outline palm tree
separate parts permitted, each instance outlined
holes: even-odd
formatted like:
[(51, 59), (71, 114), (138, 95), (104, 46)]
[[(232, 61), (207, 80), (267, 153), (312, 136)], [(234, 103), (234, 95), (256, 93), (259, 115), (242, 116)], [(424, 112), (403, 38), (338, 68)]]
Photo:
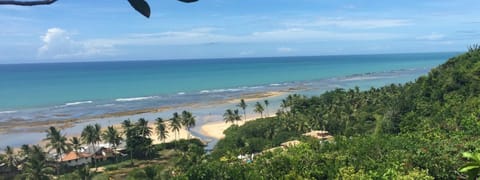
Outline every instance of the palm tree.
[(9, 146), (7, 146), (5, 150), (5, 154), (6, 156), (5, 158), (7, 167), (12, 171), (16, 171), (17, 169), (18, 162), (17, 158), (14, 153), (13, 148)]
[(67, 140), (66, 136), (61, 134), (61, 130), (57, 130), (55, 127), (51, 126), (47, 131), (47, 136), (44, 140), (50, 141), (48, 143), (47, 141), (46, 147), (49, 148), (49, 151), (55, 150), (56, 152), (56, 159), (62, 161), (63, 157), (62, 155), (66, 152), (70, 150), (70, 147), (68, 143), (67, 144)]
[(101, 127), (98, 123), (94, 125), (96, 126), (91, 125), (87, 125), (83, 130), (81, 134), (82, 141), (87, 144), (93, 145), (92, 146), (94, 152), (93, 153), (97, 152), (96, 151), (95, 145), (99, 142), (101, 141), (101, 135), (100, 130), (101, 132)]
[(132, 124), (130, 120), (128, 119), (129, 120), (124, 120), (122, 123), (122, 128), (124, 129), (124, 133), (126, 133), (132, 126)]
[[(62, 162), (64, 153), (70, 150), (70, 146), (67, 142), (67, 140), (66, 136), (61, 134), (61, 130), (57, 130), (55, 127), (51, 126), (46, 132), (47, 132), (47, 136), (44, 140), (48, 141), (46, 145), (47, 148), (49, 148), (49, 152), (53, 150), (55, 150), (56, 154), (56, 160), (60, 160), (60, 162)], [(56, 168), (56, 172), (58, 176), (60, 170), (58, 169), (60, 168), (57, 164)]]
[(235, 123), (235, 117), (234, 113), (231, 109), (227, 109), (223, 115), (223, 116), (225, 123), (229, 123), (230, 122)]
[(163, 141), (165, 144), (165, 140), (168, 136), (168, 131), (166, 127), (165, 121), (161, 118), (160, 117), (156, 119), (156, 130), (158, 135), (158, 139)]
[(282, 111), (286, 111), (286, 110), (288, 107), (288, 101), (287, 103), (286, 99), (282, 99), (280, 106), (282, 110)]
[(239, 110), (237, 109), (236, 108), (233, 112), (233, 120), (236, 121), (241, 121), (241, 115), (239, 114)]
[(127, 143), (127, 149), (130, 153), (130, 160), (132, 167), (134, 163), (133, 160), (133, 149), (129, 144), (129, 139), (131, 139), (134, 135), (133, 131), (133, 126), (130, 120), (128, 119), (122, 122), (123, 133), (125, 134)]
[(128, 119), (129, 120), (125, 120), (122, 122), (123, 134), (124, 134), (126, 139), (128, 140), (132, 135), (133, 137), (133, 132), (131, 131), (133, 128), (133, 126), (130, 120)]
[(148, 125), (148, 121), (143, 118), (140, 118), (136, 124), (136, 126), (138, 129), (141, 136), (145, 138), (150, 137), (150, 136), (152, 132), (151, 128)]
[(237, 107), (241, 108), (243, 111), (245, 120), (247, 120), (246, 111), (247, 105), (244, 100), (245, 99), (241, 99), (240, 103), (236, 105), (238, 106)]
[(269, 102), (267, 99), (265, 100), (264, 101), (266, 112), (266, 116), (268, 117), (269, 116), (268, 105), (269, 107)]
[(21, 150), (19, 154), (25, 159), (28, 158), (28, 154), (29, 155), (31, 150), (29, 145), (27, 144), (23, 144), (20, 149)]
[[(87, 125), (83, 130), (81, 134), (82, 141), (86, 144), (88, 144), (92, 145), (93, 151), (92, 153), (96, 153), (96, 149), (95, 145), (99, 142), (101, 141), (101, 127), (98, 123), (94, 125)], [(97, 169), (97, 164), (95, 160), (95, 166)]]
[(264, 108), (260, 102), (256, 102), (254, 112), (259, 113), (260, 113), (261, 117), (262, 119), (263, 117)]
[(94, 125), (95, 129), (94, 134), (96, 138), (97, 142), (96, 143), (97, 145), (100, 141), (101, 143), (101, 125), (97, 123)]
[[(105, 141), (109, 143), (112, 147), (112, 148), (116, 153), (116, 149), (123, 139), (118, 131), (112, 126), (108, 126), (107, 130), (103, 132), (102, 137), (104, 140)], [(117, 159), (115, 153), (115, 160)]]
[[(145, 157), (149, 157), (147, 156), (152, 152), (150, 151), (152, 147), (151, 145), (152, 141), (150, 137), (152, 133), (152, 128), (148, 126), (148, 121), (143, 118), (140, 118), (135, 124), (135, 126), (129, 131), (131, 131), (130, 135), (134, 140), (130, 142), (133, 146), (129, 147), (136, 152), (135, 154), (142, 152), (145, 154)], [(129, 145), (128, 142), (128, 138), (127, 141), (127, 145)]]
[(191, 112), (187, 111), (183, 111), (181, 116), (182, 122), (181, 122), (184, 127), (186, 127), (187, 131), (190, 132), (190, 129), (195, 126), (195, 118), (192, 114)]
[(106, 131), (103, 132), (102, 137), (104, 140), (104, 141), (109, 143), (114, 149), (120, 144), (123, 139), (118, 131), (112, 126), (108, 126)]
[(51, 176), (54, 172), (53, 168), (47, 165), (46, 158), (46, 153), (39, 146), (35, 145), (33, 145), (31, 151), (30, 156), (28, 160), (25, 164), (21, 176), (23, 179), (40, 180), (46, 180), (51, 179)]
[(171, 120), (170, 127), (171, 125), (171, 130), (174, 132), (175, 136), (175, 140), (177, 140), (177, 135), (182, 125), (181, 124), (181, 119), (178, 113), (176, 111), (174, 114), (173, 112), (173, 117), (169, 120)]
[(73, 150), (74, 150), (77, 154), (79, 150), (81, 146), (81, 144), (80, 139), (77, 137), (73, 137), (70, 139), (70, 143)]

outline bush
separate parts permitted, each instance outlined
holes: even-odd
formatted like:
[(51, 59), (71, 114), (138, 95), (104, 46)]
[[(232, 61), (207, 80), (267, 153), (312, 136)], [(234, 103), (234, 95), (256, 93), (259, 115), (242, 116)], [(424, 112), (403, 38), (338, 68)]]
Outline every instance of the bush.
[(156, 150), (159, 151), (169, 149), (177, 149), (183, 151), (187, 151), (190, 144), (194, 144), (201, 147), (205, 147), (205, 144), (201, 141), (198, 139), (192, 139), (184, 140), (186, 139), (182, 139), (180, 140), (174, 141), (166, 143), (164, 143), (156, 145)]
[(135, 169), (131, 171), (128, 174), (126, 179), (129, 180), (147, 179), (148, 179), (147, 175), (143, 169)]

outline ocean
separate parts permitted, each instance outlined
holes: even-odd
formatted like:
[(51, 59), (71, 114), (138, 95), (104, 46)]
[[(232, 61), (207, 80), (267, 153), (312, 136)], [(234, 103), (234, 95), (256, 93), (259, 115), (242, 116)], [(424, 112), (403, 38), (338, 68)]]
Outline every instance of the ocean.
[[(215, 99), (221, 96), (226, 98), (244, 93), (258, 92), (297, 86), (301, 83), (337, 78), (359, 78), (372, 73), (385, 73), (397, 71), (401, 71), (414, 77), (406, 79), (411, 80), (444, 62), (457, 53), (423, 53), (418, 54), (357, 55), (341, 56), (254, 58), (155, 61), (99, 62), (77, 63), (20, 64), (8, 65), (0, 65), (0, 122), (12, 118), (27, 119), (42, 115), (37, 120), (56, 118), (50, 113), (61, 114), (62, 118), (69, 117), (75, 118), (119, 111), (163, 106)], [(379, 77), (367, 77), (373, 79)]]
[[(318, 95), (322, 92), (336, 88), (352, 88), (358, 85), (362, 90), (394, 83), (403, 83), (414, 80), (458, 53), (449, 52), (447, 53), (433, 53), (325, 56), (297, 57), (247, 58), (155, 61), (90, 62), (80, 63), (9, 64), (0, 64), (0, 124), (15, 121), (25, 121), (30, 122), (88, 118), (110, 113), (155, 108), (180, 106), (198, 103), (208, 105), (214, 102), (241, 97), (243, 95), (275, 91), (286, 91), (308, 95)], [(207, 114), (221, 114), (224, 110), (210, 110)], [(0, 135), (0, 138), (7, 138), (13, 135)]]

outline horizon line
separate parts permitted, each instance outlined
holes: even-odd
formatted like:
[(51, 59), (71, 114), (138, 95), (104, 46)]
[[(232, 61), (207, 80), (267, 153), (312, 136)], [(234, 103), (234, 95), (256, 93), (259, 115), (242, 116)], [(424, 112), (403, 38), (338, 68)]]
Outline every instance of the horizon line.
[(273, 58), (277, 58), (300, 57), (318, 57), (341, 56), (354, 56), (377, 55), (393, 55), (414, 54), (418, 54), (441, 53), (461, 53), (467, 51), (437, 51), (435, 52), (410, 52), (388, 53), (373, 53), (369, 54), (367, 53), (363, 54), (359, 53), (347, 54), (335, 54), (313, 55), (307, 55), (273, 56), (244, 56), (246, 57), (238, 56), (226, 57), (204, 58), (182, 58), (174, 59), (176, 58), (164, 59), (142, 59), (134, 60), (130, 59), (120, 60), (121, 59), (113, 60), (104, 60), (106, 59), (101, 60), (89, 61), (81, 60), (77, 61), (61, 62), (31, 62), (9, 63), (4, 63), (0, 62), (0, 65), (26, 65), (31, 64), (29, 65), (36, 64), (68, 64), (73, 63), (71, 64), (82, 63), (107, 63), (112, 62), (110, 63), (121, 62), (140, 62), (163, 61), (167, 62), (170, 61), (195, 61), (216, 60), (239, 59), (252, 59)]

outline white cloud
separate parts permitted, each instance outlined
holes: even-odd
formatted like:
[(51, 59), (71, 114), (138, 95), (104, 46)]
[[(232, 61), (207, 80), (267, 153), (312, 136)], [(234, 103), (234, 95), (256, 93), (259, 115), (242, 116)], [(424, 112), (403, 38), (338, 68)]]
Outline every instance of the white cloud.
[[(285, 28), (234, 35), (223, 32), (223, 29), (204, 27), (181, 31), (168, 31), (148, 33), (127, 34), (123, 36), (111, 38), (100, 38), (81, 40), (75, 40), (72, 34), (65, 30), (60, 28), (50, 28), (42, 38), (43, 44), (38, 50), (39, 57), (43, 59), (48, 58), (87, 58), (106, 56), (114, 56), (123, 52), (127, 53), (132, 52), (127, 50), (121, 51), (120, 49), (128, 47), (160, 46), (189, 46), (219, 44), (240, 44), (244, 43), (277, 44), (284, 44), (289, 42), (304, 43), (311, 43), (335, 41), (361, 41), (384, 40), (391, 40), (403, 37), (402, 35), (387, 33), (363, 32), (349, 32), (327, 31), (303, 28)], [(280, 53), (288, 53), (296, 50), (288, 47), (280, 47), (275, 50)], [(245, 56), (255, 52), (246, 51), (239, 54)]]
[(110, 55), (114, 53), (114, 49), (112, 44), (104, 43), (99, 43), (84, 41), (76, 41), (72, 39), (69, 32), (60, 28), (51, 28), (47, 30), (45, 35), (41, 37), (43, 44), (38, 50), (38, 56), (41, 58), (79, 58), (92, 56), (97, 55)]
[(353, 19), (347, 18), (338, 17), (334, 18), (319, 18), (315, 20), (307, 21), (293, 22), (283, 23), (286, 25), (292, 27), (337, 27), (341, 28), (362, 29), (366, 29), (387, 28), (405, 26), (413, 25), (411, 21), (406, 19), (385, 19), (387, 18), (381, 19)]
[(254, 32), (242, 35), (232, 35), (221, 33), (217, 29), (201, 30), (195, 29), (184, 31), (172, 31), (143, 34), (133, 34), (122, 37), (107, 39), (93, 39), (88, 41), (95, 44), (110, 44), (113, 46), (132, 46), (153, 45), (158, 46), (181, 45), (198, 45), (224, 43), (273, 43), (296, 42), (316, 42), (336, 40), (356, 41), (396, 39), (402, 37), (401, 35), (388, 33), (352, 32), (347, 32), (325, 31), (300, 28), (287, 28), (268, 31)]
[(443, 34), (441, 34), (433, 32), (432, 33), (428, 35), (422, 36), (417, 37), (416, 39), (421, 40), (427, 40), (432, 41), (441, 40), (446, 36)]
[(284, 53), (289, 53), (293, 51), (294, 51), (294, 49), (287, 47), (279, 47), (278, 49), (277, 47), (277, 52)]

